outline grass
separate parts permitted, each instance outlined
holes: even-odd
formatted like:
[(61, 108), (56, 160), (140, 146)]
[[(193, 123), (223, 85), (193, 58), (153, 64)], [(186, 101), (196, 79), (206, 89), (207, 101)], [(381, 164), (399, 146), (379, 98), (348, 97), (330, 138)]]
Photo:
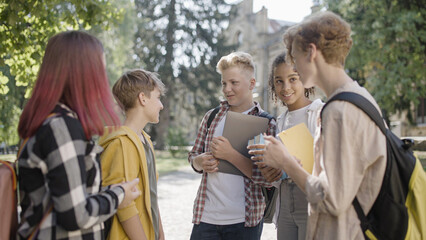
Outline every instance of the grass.
[(172, 156), (169, 151), (161, 151), (157, 150), (155, 151), (156, 159), (156, 166), (160, 176), (162, 176), (170, 172), (175, 171), (185, 166), (189, 166), (188, 159), (187, 161), (188, 156), (186, 151), (184, 152), (177, 153), (175, 157)]
[(5, 155), (0, 155), (0, 160), (6, 160), (4, 161), (14, 162), (16, 159), (16, 154), (9, 154)]
[[(186, 151), (184, 152), (177, 153), (175, 157), (172, 156), (169, 151), (164, 151), (156, 150), (155, 152), (156, 158), (156, 162), (157, 170), (161, 176), (173, 171), (175, 171), (182, 167), (186, 166), (190, 166), (187, 160), (187, 156), (188, 156)], [(0, 160), (4, 160), (13, 162), (16, 158), (16, 154), (9, 154), (7, 155), (0, 155)]]

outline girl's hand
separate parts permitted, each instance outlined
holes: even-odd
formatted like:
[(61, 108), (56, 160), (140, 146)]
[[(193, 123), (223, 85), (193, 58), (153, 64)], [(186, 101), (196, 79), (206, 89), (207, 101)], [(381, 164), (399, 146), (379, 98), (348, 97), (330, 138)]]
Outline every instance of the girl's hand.
[(126, 207), (134, 200), (141, 195), (141, 193), (138, 189), (139, 178), (135, 178), (134, 180), (120, 184), (119, 184), (124, 190), (125, 195), (123, 200), (118, 207), (118, 209), (121, 209)]

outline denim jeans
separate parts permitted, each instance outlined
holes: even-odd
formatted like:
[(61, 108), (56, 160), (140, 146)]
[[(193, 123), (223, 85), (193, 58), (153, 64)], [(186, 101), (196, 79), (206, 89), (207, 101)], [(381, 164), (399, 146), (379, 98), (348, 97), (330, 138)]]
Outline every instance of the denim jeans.
[(201, 222), (199, 225), (194, 224), (190, 240), (260, 240), (262, 232), (263, 226), (263, 219), (257, 226), (253, 227), (244, 227), (244, 222), (235, 224), (227, 225), (215, 225)]

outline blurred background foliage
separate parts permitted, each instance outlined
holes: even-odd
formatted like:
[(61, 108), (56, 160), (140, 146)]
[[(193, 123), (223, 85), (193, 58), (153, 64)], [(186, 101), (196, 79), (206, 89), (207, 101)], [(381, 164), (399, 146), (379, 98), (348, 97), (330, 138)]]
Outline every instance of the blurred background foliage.
[[(169, 120), (174, 117), (169, 106), (172, 102), (185, 104), (182, 93), (189, 91), (199, 100), (184, 107), (189, 109), (188, 114), (192, 116), (202, 113), (218, 102), (217, 95), (220, 83), (215, 68), (216, 62), (220, 56), (231, 51), (231, 47), (224, 46), (223, 30), (227, 25), (231, 7), (222, 0), (191, 1), (177, 0), (117, 0), (113, 1), (101, 0), (80, 1), (76, 0), (67, 1), (51, 0), (8, 0), (0, 2), (0, 141), (12, 145), (17, 144), (19, 140), (16, 129), (21, 111), (32, 90), (48, 39), (56, 33), (67, 30), (85, 30), (100, 38), (104, 45), (109, 80), (112, 85), (124, 71), (139, 67), (158, 72), (169, 90), (162, 100), (165, 107), (160, 116), (161, 122), (154, 128), (147, 127), (156, 143), (156, 147), (161, 149), (165, 147), (168, 127), (176, 123)], [(208, 84), (214, 79), (215, 84)]]
[[(0, 143), (4, 142), (8, 145), (17, 144), (19, 140), (16, 131), (20, 113), (32, 89), (47, 41), (51, 36), (61, 31), (73, 29), (87, 31), (97, 36), (103, 42), (107, 61), (107, 72), (112, 85), (124, 71), (139, 67), (158, 72), (169, 90), (163, 99), (164, 109), (161, 113), (160, 122), (155, 128), (147, 127), (156, 144), (156, 148), (163, 149), (174, 142), (189, 141), (194, 139), (185, 139), (185, 125), (178, 118), (182, 118), (173, 109), (177, 105), (184, 109), (187, 117), (200, 119), (207, 110), (217, 105), (220, 87), (220, 76), (215, 70), (215, 66), (220, 57), (232, 51), (236, 46), (226, 46), (223, 33), (232, 14), (231, 5), (223, 0), (207, 0), (203, 1), (189, 0), (89, 0), (85, 1), (73, 0), (66, 1), (54, 0), (0, 0)], [(348, 73), (371, 91), (387, 114), (406, 112), (411, 120), (413, 106), (417, 105), (420, 97), (426, 97), (426, 48), (426, 27), (424, 0), (323, 0), (325, 7), (343, 16), (352, 26), (354, 44), (346, 63)], [(175, 140), (166, 142), (167, 133)]]
[(413, 107), (418, 105), (420, 98), (426, 98), (426, 9), (424, 0), (359, 0), (355, 1), (341, 0), (325, 0), (326, 8), (340, 15), (351, 24), (353, 35), (353, 46), (346, 63), (346, 67), (351, 77), (360, 81), (373, 95), (383, 110), (388, 115), (404, 112), (410, 122), (413, 122)]

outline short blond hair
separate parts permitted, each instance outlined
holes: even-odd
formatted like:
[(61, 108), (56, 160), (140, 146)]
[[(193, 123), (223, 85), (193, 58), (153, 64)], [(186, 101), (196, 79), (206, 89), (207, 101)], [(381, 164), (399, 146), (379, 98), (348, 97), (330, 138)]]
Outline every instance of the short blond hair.
[(158, 74), (141, 69), (135, 69), (124, 73), (114, 85), (112, 89), (113, 94), (116, 99), (125, 112), (126, 111), (134, 107), (139, 94), (142, 92), (147, 96), (150, 97), (150, 93), (156, 88), (158, 88), (162, 96), (166, 91), (164, 83), (159, 79)]
[(236, 66), (240, 68), (245, 70), (249, 70), (253, 78), (254, 76), (255, 67), (254, 62), (252, 57), (250, 54), (243, 52), (234, 52), (230, 54), (222, 57), (217, 64), (216, 70), (221, 74), (225, 70)]
[(284, 42), (286, 46), (289, 60), (293, 62), (292, 56), (291, 55), (293, 46), (304, 52), (308, 52), (309, 44), (312, 43), (320, 50), (326, 62), (330, 64), (342, 67), (344, 66), (346, 58), (352, 46), (351, 31), (350, 25), (338, 15), (329, 11), (317, 13), (309, 17), (300, 23), (289, 28), (284, 35)]

